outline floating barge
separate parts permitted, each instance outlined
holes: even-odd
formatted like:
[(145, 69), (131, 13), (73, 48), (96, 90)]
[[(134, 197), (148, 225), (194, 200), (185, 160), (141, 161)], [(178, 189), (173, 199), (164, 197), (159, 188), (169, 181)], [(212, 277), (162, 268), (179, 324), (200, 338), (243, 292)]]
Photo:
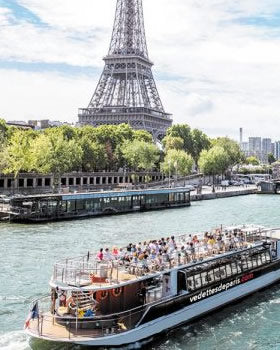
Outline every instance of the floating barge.
[(187, 188), (178, 188), (174, 189), (137, 190), (125, 191), (119, 191), (71, 194), (42, 195), (14, 197), (9, 200), (10, 212), (9, 217), (11, 222), (41, 222), (63, 220), (117, 214), (142, 211), (190, 206), (190, 190)]

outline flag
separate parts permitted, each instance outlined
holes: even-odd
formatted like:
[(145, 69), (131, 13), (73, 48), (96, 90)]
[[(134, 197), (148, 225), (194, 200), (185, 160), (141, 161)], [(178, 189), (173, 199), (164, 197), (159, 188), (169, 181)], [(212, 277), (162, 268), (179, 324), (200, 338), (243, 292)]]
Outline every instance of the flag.
[(28, 328), (30, 324), (30, 321), (36, 319), (36, 318), (39, 319), (39, 311), (38, 302), (36, 302), (33, 306), (33, 307), (30, 311), (28, 316), (25, 322), (25, 328)]

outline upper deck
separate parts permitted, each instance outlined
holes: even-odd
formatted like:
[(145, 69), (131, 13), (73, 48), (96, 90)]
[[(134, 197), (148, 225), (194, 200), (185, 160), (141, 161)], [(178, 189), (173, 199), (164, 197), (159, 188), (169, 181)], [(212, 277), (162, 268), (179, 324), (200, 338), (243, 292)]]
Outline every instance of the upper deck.
[(157, 251), (157, 245), (156, 240), (143, 243), (141, 247), (138, 245), (130, 245), (137, 251), (130, 251), (129, 246), (125, 248), (115, 249), (115, 254), (109, 251), (103, 260), (97, 259), (97, 254), (88, 252), (87, 255), (75, 258), (66, 259), (55, 264), (52, 278), (50, 283), (52, 287), (57, 287), (70, 290), (74, 288), (89, 290), (103, 290), (116, 288), (139, 281), (161, 276), (175, 269), (179, 270), (186, 267), (190, 271), (203, 263), (205, 269), (208, 265), (224, 259), (229, 259), (236, 260), (238, 255), (245, 254), (249, 251), (257, 250), (261, 250), (266, 242), (280, 238), (280, 229), (274, 229), (272, 230), (257, 226), (238, 226), (225, 228), (217, 234), (221, 239), (217, 238), (215, 242), (210, 240), (211, 233), (206, 242), (205, 235), (201, 234), (194, 235), (200, 243), (189, 246), (189, 234), (174, 237), (175, 246), (173, 250), (171, 239), (166, 239), (167, 249)]

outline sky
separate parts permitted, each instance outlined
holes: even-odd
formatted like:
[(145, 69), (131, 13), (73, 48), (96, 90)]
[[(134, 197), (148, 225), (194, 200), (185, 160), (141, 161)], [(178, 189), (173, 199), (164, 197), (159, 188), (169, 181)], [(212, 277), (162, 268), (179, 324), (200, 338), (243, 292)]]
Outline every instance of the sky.
[[(161, 98), (166, 111), (173, 114), (174, 123), (187, 123), (192, 127), (200, 128), (211, 137), (226, 135), (238, 139), (240, 126), (244, 128), (244, 137), (255, 136), (269, 137), (280, 140), (280, 0), (143, 0), (147, 40), (150, 58), (155, 64), (153, 71)], [(0, 0), (0, 116), (8, 120), (50, 119), (72, 122), (77, 122), (78, 108), (87, 107), (103, 68), (103, 57), (107, 54), (111, 37), (116, 0)]]

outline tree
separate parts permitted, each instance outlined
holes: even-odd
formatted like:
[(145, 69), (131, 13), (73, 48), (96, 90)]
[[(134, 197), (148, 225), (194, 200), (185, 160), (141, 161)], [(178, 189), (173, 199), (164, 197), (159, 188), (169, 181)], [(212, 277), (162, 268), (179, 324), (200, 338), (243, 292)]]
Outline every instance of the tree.
[(198, 161), (201, 153), (203, 150), (209, 150), (209, 149), (211, 145), (210, 138), (209, 140), (208, 136), (201, 131), (197, 129), (195, 129), (191, 131), (192, 145), (191, 154), (195, 162), (196, 166), (198, 165)]
[(183, 150), (188, 153), (191, 154), (192, 148), (192, 141), (191, 128), (186, 124), (176, 124), (178, 125), (174, 125), (167, 130), (167, 136), (174, 137), (180, 137), (183, 141)]
[(133, 134), (133, 138), (134, 140), (143, 141), (149, 143), (153, 143), (153, 139), (151, 134), (148, 132), (144, 130), (134, 130)]
[(163, 163), (161, 163), (161, 169), (165, 174), (185, 176), (191, 174), (193, 164), (193, 160), (192, 157), (182, 150), (170, 149), (167, 153), (164, 159)]
[(269, 153), (268, 156), (268, 162), (271, 166), (271, 164), (276, 162), (276, 159), (272, 153)]
[(167, 136), (162, 140), (162, 142), (163, 144), (166, 152), (169, 152), (167, 151), (173, 149), (178, 150), (183, 150), (184, 146), (184, 141), (181, 137)]
[(31, 143), (36, 136), (36, 133), (32, 131), (27, 131), (16, 129), (12, 135), (7, 147), (4, 153), (4, 160), (3, 160), (6, 165), (3, 171), (6, 174), (14, 174), (15, 178), (17, 177), (20, 172), (27, 172), (32, 170), (31, 159), (30, 147)]
[(246, 164), (256, 166), (260, 165), (260, 162), (256, 157), (252, 156), (250, 157), (248, 157), (245, 162)]
[(212, 140), (212, 145), (215, 146), (221, 147), (227, 153), (228, 157), (228, 167), (232, 167), (243, 162), (244, 162), (245, 158), (244, 154), (241, 150), (239, 145), (236, 141), (232, 140), (227, 137), (223, 137)]
[(7, 125), (5, 121), (2, 119), (0, 119), (0, 149), (6, 144), (8, 137), (8, 130), (9, 130)]
[(122, 151), (124, 159), (127, 165), (134, 170), (145, 170), (149, 171), (154, 169), (159, 159), (160, 152), (156, 145), (142, 141), (135, 140), (132, 142), (126, 142), (123, 147)]
[[(177, 124), (179, 125), (175, 125), (168, 129), (167, 134), (164, 140), (164, 144), (167, 149), (169, 148), (181, 149), (191, 155), (194, 160), (196, 165), (197, 165), (200, 154), (204, 149), (208, 150), (211, 145), (210, 141), (206, 134), (201, 131), (197, 129), (192, 130), (187, 124), (181, 124), (183, 125)], [(178, 138), (183, 139), (183, 146), (181, 146), (181, 143)]]
[(101, 145), (97, 143), (90, 140), (88, 136), (83, 136), (78, 142), (81, 148), (82, 152), (81, 166), (84, 171), (94, 171), (101, 170), (105, 169), (107, 165), (107, 161), (105, 149), (104, 145)]
[(32, 166), (34, 170), (40, 173), (46, 174), (51, 173), (54, 175), (54, 185), (55, 187), (59, 185), (59, 180), (62, 174), (75, 170), (78, 170), (81, 164), (82, 158), (82, 151), (81, 147), (77, 144), (75, 140), (67, 141), (62, 134), (55, 135), (55, 134), (50, 135), (42, 134), (34, 141), (31, 148), (32, 157)]
[(208, 175), (212, 175), (213, 177), (213, 192), (215, 191), (214, 187), (214, 183), (215, 175), (222, 174), (224, 174), (228, 167), (230, 162), (229, 156), (227, 152), (222, 147), (218, 146), (214, 146), (208, 151), (204, 150), (201, 154), (199, 161), (198, 160), (199, 167), (203, 173), (203, 174)]

